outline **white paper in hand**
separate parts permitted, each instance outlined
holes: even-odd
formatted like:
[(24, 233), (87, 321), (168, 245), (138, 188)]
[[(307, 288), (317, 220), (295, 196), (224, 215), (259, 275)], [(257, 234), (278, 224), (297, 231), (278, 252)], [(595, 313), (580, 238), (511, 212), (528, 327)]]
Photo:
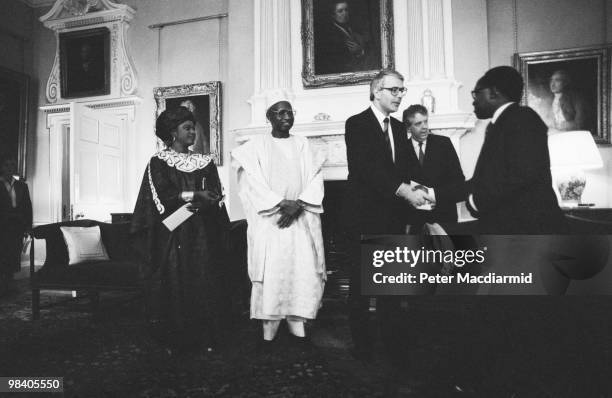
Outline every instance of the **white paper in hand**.
[(171, 231), (175, 229), (194, 214), (194, 213), (189, 210), (188, 209), (189, 204), (185, 204), (179, 208), (169, 216), (162, 221), (165, 226)]

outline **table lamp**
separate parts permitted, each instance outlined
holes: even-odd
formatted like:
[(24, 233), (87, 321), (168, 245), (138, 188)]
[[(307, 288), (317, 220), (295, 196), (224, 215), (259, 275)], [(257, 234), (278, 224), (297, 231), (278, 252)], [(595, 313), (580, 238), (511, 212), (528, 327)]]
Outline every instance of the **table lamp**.
[(603, 162), (600, 153), (592, 136), (589, 131), (567, 131), (563, 132), (555, 132), (548, 135), (548, 142), (551, 165), (551, 170), (554, 178), (554, 182), (559, 192), (562, 206), (567, 207), (577, 207), (581, 202), (581, 197), (586, 185), (586, 177), (585, 170), (594, 169), (603, 167)]

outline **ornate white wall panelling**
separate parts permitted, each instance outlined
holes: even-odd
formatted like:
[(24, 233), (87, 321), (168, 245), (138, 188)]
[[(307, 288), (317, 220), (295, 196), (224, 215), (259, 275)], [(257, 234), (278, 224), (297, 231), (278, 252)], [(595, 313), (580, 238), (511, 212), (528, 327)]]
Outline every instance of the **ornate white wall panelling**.
[(60, 82), (60, 51), (59, 34), (64, 33), (106, 27), (110, 32), (110, 94), (93, 98), (89, 96), (87, 100), (126, 97), (135, 93), (137, 86), (137, 77), (133, 62), (129, 54), (126, 39), (130, 21), (132, 20), (135, 12), (132, 8), (126, 5), (113, 3), (109, 0), (57, 0), (49, 12), (39, 18), (43, 25), (55, 32), (56, 40), (56, 54), (46, 88), (46, 98), (50, 104), (69, 101), (61, 97)]
[[(329, 158), (324, 166), (325, 179), (345, 179), (347, 174), (344, 136), (344, 122), (348, 117), (361, 111), (368, 106), (369, 89), (367, 85), (344, 86), (313, 89), (304, 89), (302, 82), (301, 0), (254, 0), (254, 47), (255, 51), (254, 90), (249, 102), (251, 106), (251, 123), (249, 127), (232, 131), (239, 145), (255, 134), (269, 133), (270, 127), (266, 124), (265, 113), (268, 106), (281, 96), (288, 98), (298, 112), (292, 132), (309, 137), (316, 146), (326, 151)], [(400, 110), (414, 103), (420, 103), (426, 90), (430, 90), (436, 102), (435, 112), (430, 116), (430, 126), (435, 133), (449, 136), (458, 151), (460, 136), (474, 126), (475, 118), (469, 113), (461, 112), (458, 107), (458, 91), (462, 84), (454, 79), (454, 65), (451, 0), (393, 0), (395, 61), (396, 69), (406, 77), (405, 85), (408, 89)]]

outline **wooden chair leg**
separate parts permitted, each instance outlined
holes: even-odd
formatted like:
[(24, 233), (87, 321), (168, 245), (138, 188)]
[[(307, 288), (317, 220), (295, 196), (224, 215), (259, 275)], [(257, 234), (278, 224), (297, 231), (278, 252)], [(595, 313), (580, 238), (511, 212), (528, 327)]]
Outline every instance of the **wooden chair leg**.
[(40, 316), (40, 290), (38, 289), (32, 289), (32, 319), (34, 320), (38, 320)]

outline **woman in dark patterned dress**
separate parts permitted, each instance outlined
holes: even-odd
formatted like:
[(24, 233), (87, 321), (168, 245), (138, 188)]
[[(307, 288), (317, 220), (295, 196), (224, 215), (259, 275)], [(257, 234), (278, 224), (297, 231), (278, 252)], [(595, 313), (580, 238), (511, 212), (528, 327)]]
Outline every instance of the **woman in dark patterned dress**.
[[(229, 221), (226, 210), (222, 202), (222, 188), (214, 161), (207, 155), (192, 153), (188, 148), (195, 140), (195, 121), (193, 115), (184, 107), (163, 111), (156, 121), (156, 135), (166, 144), (167, 148), (155, 154), (150, 160), (145, 171), (133, 216), (132, 229), (136, 249), (143, 259), (143, 276), (147, 282), (160, 281), (157, 307), (161, 310), (161, 328), (156, 330), (169, 349), (189, 349), (202, 344), (210, 350), (217, 343), (224, 332), (223, 322), (228, 304), (225, 276)], [(161, 222), (184, 204), (193, 214), (172, 232)], [(151, 292), (156, 293), (156, 289), (152, 286)]]

